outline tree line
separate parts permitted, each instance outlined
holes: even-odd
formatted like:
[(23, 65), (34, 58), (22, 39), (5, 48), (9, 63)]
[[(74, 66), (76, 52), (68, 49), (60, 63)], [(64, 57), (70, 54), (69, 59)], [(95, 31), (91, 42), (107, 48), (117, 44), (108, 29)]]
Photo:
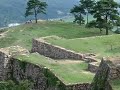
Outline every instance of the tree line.
[[(87, 23), (86, 22), (86, 27), (91, 28), (96, 27), (94, 28), (99, 28), (101, 33), (104, 28), (106, 31), (106, 35), (110, 34), (109, 33), (109, 29), (110, 30), (115, 26), (120, 26), (120, 16), (119, 18), (120, 12), (119, 14), (118, 8), (120, 8), (120, 5), (116, 2), (113, 0), (80, 0), (79, 3), (79, 5), (75, 5), (71, 10), (71, 11), (69, 12), (73, 14), (75, 18), (74, 22), (79, 24), (80, 25), (85, 24), (85, 20)], [(29, 0), (27, 3), (26, 14), (25, 12), (25, 17), (27, 17), (31, 15), (34, 15), (35, 19), (36, 24), (38, 20), (38, 18), (37, 17), (39, 13), (44, 14), (46, 14), (47, 3), (39, 0)], [(89, 15), (92, 15), (94, 19), (95, 20), (89, 21)], [(85, 14), (87, 16), (86, 20), (84, 18)]]
[[(113, 0), (80, 0), (79, 3), (79, 5), (75, 5), (71, 10), (71, 12), (74, 16), (75, 18), (74, 22), (78, 23), (80, 25), (85, 24), (84, 16), (85, 16), (86, 14), (87, 18), (86, 22), (87, 20), (86, 27), (92, 28), (91, 27), (99, 28), (101, 33), (104, 28), (106, 31), (106, 35), (110, 34), (109, 33), (109, 29), (110, 30), (115, 26), (120, 26), (120, 18), (119, 16), (120, 14), (118, 10), (120, 7), (120, 5), (116, 2)], [(94, 19), (95, 20), (89, 21), (89, 15), (92, 15)]]

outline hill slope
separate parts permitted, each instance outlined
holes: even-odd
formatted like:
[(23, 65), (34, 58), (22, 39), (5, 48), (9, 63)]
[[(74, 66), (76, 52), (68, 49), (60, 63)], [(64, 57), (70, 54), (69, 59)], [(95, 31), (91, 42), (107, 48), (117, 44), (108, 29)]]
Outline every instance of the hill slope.
[[(10, 28), (8, 29), (7, 33), (4, 34), (2, 38), (0, 38), (0, 48), (1, 48), (13, 45), (19, 45), (23, 47), (25, 47), (29, 49), (31, 49), (32, 39), (33, 38), (37, 38), (41, 37), (54, 35), (66, 38), (74, 38), (87, 37), (92, 36), (101, 35), (98, 29), (92, 28), (93, 29), (88, 29), (83, 26), (80, 26), (72, 23), (56, 22), (49, 22), (43, 21), (36, 24), (27, 24), (16, 27)], [(5, 34), (5, 38), (4, 36)]]

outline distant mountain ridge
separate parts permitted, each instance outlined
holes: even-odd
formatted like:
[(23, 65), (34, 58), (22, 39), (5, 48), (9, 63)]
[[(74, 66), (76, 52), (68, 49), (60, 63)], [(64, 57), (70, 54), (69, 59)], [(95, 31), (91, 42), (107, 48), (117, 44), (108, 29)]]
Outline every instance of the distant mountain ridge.
[[(26, 4), (28, 0), (0, 0), (0, 13), (1, 11), (0, 16), (0, 26), (2, 26), (6, 25), (10, 23), (22, 22), (28, 19), (35, 19), (32, 17), (28, 17), (30, 18), (25, 19), (24, 15), (26, 6)], [(55, 18), (59, 18), (64, 16), (69, 15), (70, 10), (74, 5), (78, 3), (79, 0), (43, 0), (46, 1), (48, 5), (47, 10), (47, 14), (45, 15), (41, 15), (38, 17), (44, 19)]]

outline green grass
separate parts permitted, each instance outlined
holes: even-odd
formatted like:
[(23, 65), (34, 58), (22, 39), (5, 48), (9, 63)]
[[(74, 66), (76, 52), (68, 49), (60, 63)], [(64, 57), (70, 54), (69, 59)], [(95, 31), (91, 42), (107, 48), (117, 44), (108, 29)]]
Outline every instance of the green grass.
[(116, 80), (112, 80), (110, 83), (112, 86), (113, 90), (120, 90), (120, 79)]
[[(120, 35), (111, 35), (109, 36), (98, 37), (92, 38), (79, 39), (81, 38), (76, 39), (72, 39), (56, 38), (46, 38), (45, 40), (55, 45), (57, 45), (63, 47), (67, 49), (73, 50), (77, 52), (84, 53), (94, 53), (98, 55), (100, 56), (98, 57), (109, 56), (120, 56), (120, 51), (119, 53), (120, 49)], [(112, 49), (111, 51), (111, 47), (112, 45)]]
[(39, 24), (28, 24), (22, 25), (15, 27), (10, 28), (8, 29), (9, 31), (5, 37), (4, 38), (0, 38), (0, 48), (7, 47), (13, 45), (19, 45), (28, 49), (31, 49), (32, 44), (32, 40), (33, 38), (37, 38), (41, 37), (54, 35), (62, 37), (69, 39), (76, 38), (87, 37), (101, 35), (99, 32), (99, 30), (94, 28), (92, 29), (88, 29), (83, 26), (80, 26), (72, 23), (58, 22), (53, 22), (47, 21), (49, 22), (44, 21), (42, 22), (37, 23)]
[(94, 74), (89, 72), (90, 71), (86, 71), (86, 70), (88, 66), (88, 64), (84, 62), (80, 61), (82, 62), (74, 63), (69, 63), (65, 64), (63, 60), (63, 63), (59, 63), (62, 61), (57, 61), (50, 59), (47, 58), (38, 54), (32, 54), (28, 56), (17, 56), (16, 58), (22, 61), (29, 62), (39, 66), (41, 65), (48, 68), (56, 75), (57, 75), (58, 78), (63, 81), (66, 85), (70, 84), (81, 83), (89, 83), (89, 82), (91, 83), (94, 76)]

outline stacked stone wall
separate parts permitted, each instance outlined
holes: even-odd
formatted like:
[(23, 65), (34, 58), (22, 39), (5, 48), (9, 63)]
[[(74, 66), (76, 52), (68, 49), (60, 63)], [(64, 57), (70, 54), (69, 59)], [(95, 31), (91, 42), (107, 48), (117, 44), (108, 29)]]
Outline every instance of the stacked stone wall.
[(96, 73), (99, 67), (100, 66), (96, 64), (98, 64), (98, 62), (91, 62), (93, 63), (88, 63), (88, 70), (91, 72)]
[(53, 45), (49, 44), (50, 43), (45, 42), (42, 40), (33, 39), (32, 53), (33, 52), (38, 52), (38, 53), (47, 57), (53, 58), (56, 59), (67, 59), (82, 60), (83, 59), (83, 55), (75, 52), (73, 51), (67, 50), (63, 48)]
[(88, 83), (82, 83), (84, 84), (80, 84), (68, 85), (66, 88), (66, 90), (90, 90), (90, 84)]
[[(104, 63), (108, 64), (110, 70), (109, 75), (109, 80), (113, 79), (111, 80), (118, 79), (120, 78), (120, 66), (116, 65), (111, 62), (111, 64), (110, 64), (106, 62)], [(97, 62), (91, 62), (93, 63), (89, 63), (88, 66), (88, 70), (91, 72), (96, 73), (99, 68), (99, 66), (94, 63), (99, 63)]]
[(110, 80), (113, 79), (120, 79), (120, 67), (117, 67), (117, 65), (111, 65), (110, 68), (109, 78)]
[[(21, 61), (17, 59), (13, 58), (8, 55), (7, 56), (4, 52), (0, 52), (0, 63), (1, 61), (0, 66), (1, 68), (0, 69), (1, 73), (0, 71), (0, 80), (11, 80), (11, 79), (15, 81), (16, 82), (20, 82), (22, 80), (28, 80), (32, 82), (33, 84), (31, 86), (32, 90), (64, 90), (62, 89), (64, 88), (66, 90), (89, 90), (87, 89), (89, 86), (89, 84), (78, 84), (70, 85), (66, 85), (61, 81), (48, 69), (46, 70), (49, 70), (53, 76), (51, 77), (55, 77), (57, 81), (55, 82), (59, 81), (61, 83), (60, 85), (62, 86), (58, 87), (59, 86), (54, 85), (56, 86), (51, 86), (49, 87), (47, 78), (45, 74), (46, 69), (42, 66), (38, 66), (30, 63)], [(60, 87), (64, 87), (63, 88), (61, 89)]]
[(22, 80), (28, 80), (33, 83), (33, 86), (31, 86), (32, 90), (46, 90), (47, 86), (46, 82), (47, 80), (47, 79), (44, 75), (44, 68), (41, 66), (37, 66), (33, 64), (25, 62), (20, 61), (16, 59), (12, 59), (11, 61), (10, 59), (10, 64), (8, 64), (8, 66), (11, 70), (9, 71), (12, 71), (7, 73), (8, 77), (7, 76), (8, 79), (12, 78), (14, 80), (18, 82)]
[(102, 60), (96, 74), (91, 85), (91, 90), (112, 90), (111, 85), (110, 87), (108, 79), (109, 77), (110, 69), (108, 63), (107, 65), (107, 61)]
[(0, 52), (0, 80), (5, 80), (7, 75), (6, 75), (9, 70), (9, 68), (7, 66), (9, 63), (10, 58), (9, 55), (6, 54), (2, 52)]

